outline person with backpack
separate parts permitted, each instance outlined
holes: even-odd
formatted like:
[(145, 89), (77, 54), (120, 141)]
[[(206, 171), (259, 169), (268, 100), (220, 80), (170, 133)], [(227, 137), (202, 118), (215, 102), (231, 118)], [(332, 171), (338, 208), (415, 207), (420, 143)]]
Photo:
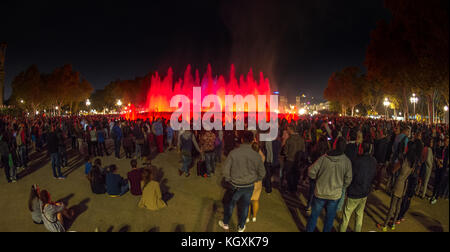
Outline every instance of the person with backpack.
[(401, 168), (404, 157), (406, 151), (406, 147), (409, 141), (408, 135), (409, 137), (410, 129), (407, 127), (402, 127), (400, 132), (395, 138), (392, 148), (392, 155), (390, 163), (390, 167), (389, 171), (390, 179), (387, 186), (387, 190), (388, 194), (391, 194), (397, 178), (399, 174), (398, 172)]
[(178, 150), (181, 154), (182, 160), (182, 166), (180, 170), (179, 169), (179, 174), (180, 176), (184, 173), (186, 177), (190, 177), (189, 169), (192, 163), (192, 152), (194, 147), (198, 152), (202, 153), (198, 145), (195, 137), (191, 130), (186, 130), (181, 134), (180, 135), (178, 145)]

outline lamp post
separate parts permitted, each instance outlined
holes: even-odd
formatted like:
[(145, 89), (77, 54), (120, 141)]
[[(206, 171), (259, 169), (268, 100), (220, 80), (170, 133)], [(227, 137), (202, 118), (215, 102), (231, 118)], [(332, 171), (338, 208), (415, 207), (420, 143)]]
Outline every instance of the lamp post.
[(419, 99), (418, 98), (414, 92), (411, 98), (410, 97), (410, 102), (413, 104), (414, 108), (414, 118), (416, 121), (416, 111), (415, 107), (416, 109), (416, 104), (417, 104)]
[(388, 111), (387, 111), (389, 106), (390, 106), (391, 103), (389, 102), (388, 98), (385, 98), (385, 102), (384, 100), (383, 104), (385, 107), (385, 111), (386, 121), (388, 117)]

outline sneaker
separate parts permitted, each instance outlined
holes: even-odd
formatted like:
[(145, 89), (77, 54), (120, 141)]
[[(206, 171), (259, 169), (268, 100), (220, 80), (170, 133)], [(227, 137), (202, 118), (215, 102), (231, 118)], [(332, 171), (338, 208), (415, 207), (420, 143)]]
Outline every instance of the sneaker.
[(240, 228), (239, 226), (238, 231), (239, 232), (244, 232), (246, 228), (245, 224), (243, 228)]
[(250, 219), (248, 217), (246, 220), (246, 223), (249, 223), (250, 221)]
[(256, 222), (256, 217), (253, 217), (252, 220), (252, 222)]
[(396, 228), (395, 224), (391, 226), (391, 230), (395, 230)]
[(16, 183), (17, 182), (14, 178), (12, 181), (12, 183)]
[(64, 176), (60, 176), (56, 179), (63, 180), (67, 178)]
[(430, 203), (433, 205), (437, 203), (437, 199), (433, 198)]
[(184, 172), (179, 170), (179, 176), (183, 176), (182, 175)]
[(225, 230), (229, 230), (229, 226), (223, 223), (223, 221), (219, 221), (219, 223), (218, 223), (220, 227), (224, 229)]
[(186, 178), (190, 176), (190, 173), (187, 173), (186, 176)]
[(387, 232), (387, 227), (383, 227), (382, 230), (383, 232)]
[(382, 226), (381, 224), (377, 224), (377, 228), (382, 230), (383, 232), (387, 232), (387, 226)]

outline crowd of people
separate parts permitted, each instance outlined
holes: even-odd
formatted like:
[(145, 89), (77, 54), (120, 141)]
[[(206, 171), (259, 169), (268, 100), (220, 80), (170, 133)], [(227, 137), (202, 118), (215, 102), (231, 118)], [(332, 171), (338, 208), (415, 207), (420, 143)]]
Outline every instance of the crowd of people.
[[(388, 214), (378, 226), (383, 232), (403, 222), (413, 197), (427, 198), (432, 205), (442, 198), (448, 199), (448, 125), (429, 125), (420, 123), (318, 115), (297, 120), (280, 119), (278, 138), (272, 141), (259, 141), (259, 131), (174, 131), (168, 120), (163, 118), (130, 120), (112, 116), (56, 117), (14, 118), (6, 116), (0, 116), (0, 154), (6, 179), (9, 183), (18, 181), (18, 169), (29, 169), (30, 153), (47, 153), (51, 159), (53, 176), (58, 179), (65, 179), (60, 169), (68, 166), (68, 144), (80, 160), (85, 158), (85, 172), (93, 193), (119, 197), (129, 191), (132, 195), (141, 196), (139, 207), (156, 210), (167, 206), (155, 175), (155, 168), (148, 161), (145, 168), (138, 168), (138, 160), (166, 151), (177, 150), (180, 156), (179, 176), (189, 177), (196, 165), (197, 175), (207, 178), (215, 175), (217, 164), (221, 163), (227, 200), (224, 200), (224, 218), (218, 224), (226, 230), (237, 201), (244, 202), (240, 209), (238, 230), (243, 232), (250, 219), (255, 222), (259, 206), (258, 202), (262, 188), (269, 195), (275, 187), (285, 194), (296, 196), (301, 192), (307, 200), (305, 208), (309, 214), (306, 231), (313, 232), (322, 209), (326, 209), (323, 231), (328, 232), (332, 230), (337, 213), (341, 212), (339, 231), (347, 231), (350, 218), (354, 211), (356, 218), (355, 231), (362, 231), (364, 211), (368, 197), (374, 190), (385, 190), (391, 198)], [(33, 187), (36, 192), (30, 196), (30, 208), (34, 222), (39, 223), (37, 208), (53, 222), (63, 218), (56, 215), (71, 217), (61, 204), (50, 202), (48, 192), (39, 192)], [(108, 140), (113, 147), (115, 159), (129, 158), (131, 169), (126, 178), (120, 176), (116, 165), (102, 167), (100, 156), (113, 154), (109, 151)], [(65, 229), (45, 226), (51, 231)], [(430, 184), (433, 190), (428, 194)]]

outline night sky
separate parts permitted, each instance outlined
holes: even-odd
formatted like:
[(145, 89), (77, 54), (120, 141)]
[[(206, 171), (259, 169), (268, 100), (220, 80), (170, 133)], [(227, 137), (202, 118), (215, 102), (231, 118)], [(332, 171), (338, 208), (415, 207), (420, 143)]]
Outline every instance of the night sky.
[(331, 74), (348, 66), (358, 66), (362, 68), (370, 33), (379, 19), (389, 19), (389, 11), (384, 9), (382, 0), (362, 0), (254, 1), (199, 1), (108, 1), (72, 2), (18, 1), (0, 3), (0, 40), (8, 43), (5, 66), (6, 70), (6, 83), (5, 99), (11, 95), (10, 84), (15, 76), (32, 64), (37, 64), (41, 72), (50, 72), (56, 67), (69, 63), (98, 90), (115, 79), (132, 79), (157, 70), (165, 75), (169, 65), (174, 68), (175, 74), (182, 76), (188, 63), (204, 72), (207, 64), (211, 62), (214, 74), (228, 75), (231, 63), (235, 64), (239, 73), (247, 73), (251, 66), (257, 78), (257, 72), (262, 71), (269, 77), (274, 88), (291, 98), (302, 93), (320, 98)]

